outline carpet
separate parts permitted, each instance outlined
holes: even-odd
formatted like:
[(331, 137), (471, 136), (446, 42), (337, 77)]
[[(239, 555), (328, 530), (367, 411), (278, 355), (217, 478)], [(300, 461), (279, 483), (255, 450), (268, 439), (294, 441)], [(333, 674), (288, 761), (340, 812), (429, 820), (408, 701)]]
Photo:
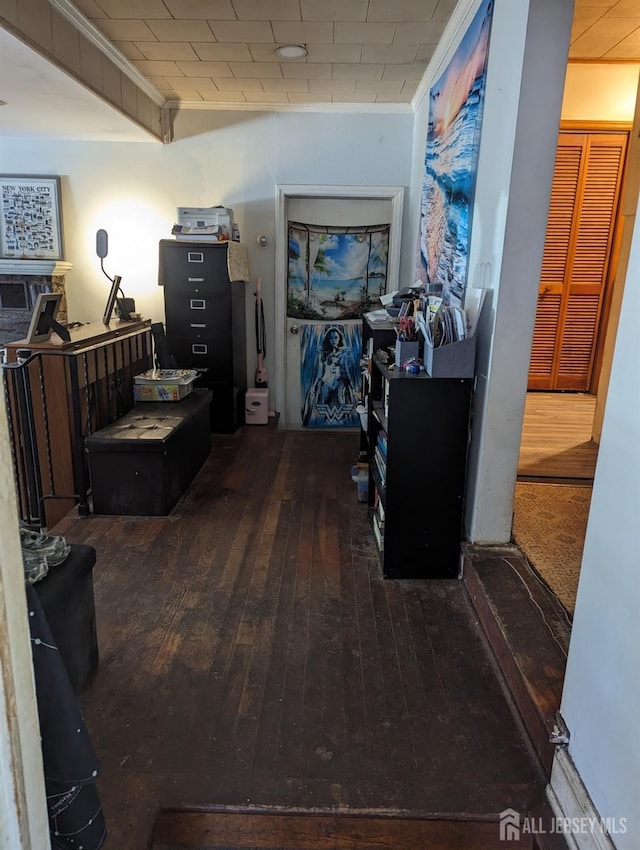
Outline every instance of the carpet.
[[(238, 807), (184, 807), (162, 807), (156, 818), (149, 850), (400, 850), (423, 850), (427, 847), (440, 848), (448, 847), (469, 850), (488, 850), (495, 847), (499, 832), (498, 815), (480, 819), (462, 815), (459, 819), (431, 817), (397, 813), (382, 813), (375, 811), (316, 811), (242, 809)], [(530, 843), (520, 840), (509, 844), (515, 850), (530, 848)]]
[(515, 492), (513, 538), (528, 560), (568, 612), (572, 614), (574, 609), (592, 491), (591, 486), (575, 486), (541, 483), (517, 483)]

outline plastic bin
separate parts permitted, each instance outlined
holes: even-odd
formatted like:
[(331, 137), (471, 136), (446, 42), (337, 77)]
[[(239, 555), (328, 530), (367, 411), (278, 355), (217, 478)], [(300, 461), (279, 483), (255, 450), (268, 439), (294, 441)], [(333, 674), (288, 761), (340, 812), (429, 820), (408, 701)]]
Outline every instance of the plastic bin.
[(357, 485), (357, 496), (359, 502), (368, 502), (368, 483), (369, 481), (368, 464), (359, 464), (351, 467), (351, 478)]

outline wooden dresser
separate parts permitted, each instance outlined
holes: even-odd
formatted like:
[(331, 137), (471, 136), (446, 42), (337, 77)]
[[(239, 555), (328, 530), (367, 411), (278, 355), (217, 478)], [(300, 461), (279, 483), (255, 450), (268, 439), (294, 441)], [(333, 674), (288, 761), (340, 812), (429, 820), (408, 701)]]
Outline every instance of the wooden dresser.
[[(21, 340), (6, 345), (7, 361), (3, 368), (17, 486), (20, 518), (31, 524), (51, 528), (77, 503), (80, 515), (86, 515), (90, 508), (90, 483), (85, 445), (86, 437), (129, 411), (133, 406), (133, 377), (152, 367), (153, 355), (150, 320), (126, 322), (114, 319), (109, 325), (93, 323), (70, 329), (70, 342), (62, 341), (54, 334), (48, 342), (30, 345)], [(18, 349), (28, 349), (32, 355), (21, 365), (16, 362)]]

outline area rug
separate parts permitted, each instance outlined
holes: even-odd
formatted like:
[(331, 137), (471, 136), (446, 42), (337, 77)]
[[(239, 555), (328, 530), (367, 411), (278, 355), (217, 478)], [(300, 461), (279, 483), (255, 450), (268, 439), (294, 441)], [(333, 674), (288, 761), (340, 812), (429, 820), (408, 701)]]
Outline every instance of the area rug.
[(517, 483), (515, 493), (513, 539), (523, 551), (529, 561), (569, 613), (573, 614), (574, 609), (592, 491), (591, 486), (576, 486), (540, 483)]
[[(274, 811), (240, 809), (235, 807), (185, 807), (165, 807), (158, 812), (149, 846), (151, 850), (401, 850), (423, 850), (427, 847), (454, 847), (469, 850), (485, 850), (495, 842), (499, 833), (497, 817), (474, 818), (464, 815), (459, 819), (376, 813), (372, 811), (360, 812), (301, 811), (281, 809)], [(511, 845), (515, 850), (520, 850), (529, 844), (517, 842)]]

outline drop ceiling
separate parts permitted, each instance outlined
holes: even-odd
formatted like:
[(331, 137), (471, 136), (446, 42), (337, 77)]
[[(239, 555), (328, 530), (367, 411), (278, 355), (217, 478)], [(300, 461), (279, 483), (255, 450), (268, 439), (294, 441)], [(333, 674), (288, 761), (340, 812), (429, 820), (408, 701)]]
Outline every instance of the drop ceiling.
[[(456, 0), (75, 0), (52, 0), (53, 4), (107, 52), (124, 62), (133, 79), (168, 105), (190, 108), (334, 109), (358, 108), (409, 110), (422, 75), (456, 5)], [(9, 104), (0, 108), (0, 135), (32, 134), (66, 132), (66, 137), (85, 138), (93, 132), (101, 139), (131, 134), (149, 138), (118, 113), (12, 36), (0, 29), (0, 98)], [(574, 60), (640, 61), (640, 0), (576, 0), (569, 57)], [(282, 61), (274, 51), (282, 44), (304, 44), (308, 54), (302, 59)], [(66, 131), (56, 125), (66, 122)]]

